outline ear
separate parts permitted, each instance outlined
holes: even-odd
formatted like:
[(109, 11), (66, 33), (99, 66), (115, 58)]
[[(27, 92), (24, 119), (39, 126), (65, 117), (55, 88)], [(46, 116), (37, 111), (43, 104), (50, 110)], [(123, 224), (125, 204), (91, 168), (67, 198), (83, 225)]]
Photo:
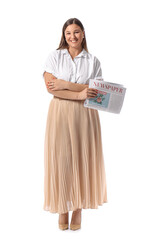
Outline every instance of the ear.
[(83, 31), (83, 39), (85, 36), (85, 31)]

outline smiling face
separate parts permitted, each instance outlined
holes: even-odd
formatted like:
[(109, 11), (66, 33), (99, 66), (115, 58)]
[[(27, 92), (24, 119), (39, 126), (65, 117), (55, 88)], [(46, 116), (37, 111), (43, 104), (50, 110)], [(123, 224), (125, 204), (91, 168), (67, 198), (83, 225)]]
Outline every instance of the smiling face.
[(66, 42), (68, 43), (69, 48), (74, 48), (79, 49), (83, 46), (81, 45), (83, 40), (84, 35), (84, 31), (82, 31), (82, 29), (76, 24), (71, 24), (66, 28), (65, 33)]

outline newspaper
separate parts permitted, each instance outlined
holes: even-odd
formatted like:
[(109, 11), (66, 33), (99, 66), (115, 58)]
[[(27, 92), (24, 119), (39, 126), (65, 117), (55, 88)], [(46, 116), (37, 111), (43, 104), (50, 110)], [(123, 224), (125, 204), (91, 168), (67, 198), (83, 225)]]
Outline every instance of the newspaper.
[(107, 111), (113, 113), (120, 113), (123, 103), (126, 91), (126, 88), (119, 84), (103, 81), (102, 77), (99, 81), (99, 79), (89, 79), (89, 88), (94, 88), (98, 90), (96, 97), (92, 98), (87, 98), (84, 103), (84, 107), (92, 108), (93, 109)]

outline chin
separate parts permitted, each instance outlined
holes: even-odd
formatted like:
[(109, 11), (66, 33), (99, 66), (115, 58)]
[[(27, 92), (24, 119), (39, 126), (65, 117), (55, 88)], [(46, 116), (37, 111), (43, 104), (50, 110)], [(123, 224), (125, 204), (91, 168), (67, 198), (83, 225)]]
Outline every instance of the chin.
[(79, 45), (69, 45), (69, 47), (74, 48), (80, 48), (82, 46), (78, 44)]

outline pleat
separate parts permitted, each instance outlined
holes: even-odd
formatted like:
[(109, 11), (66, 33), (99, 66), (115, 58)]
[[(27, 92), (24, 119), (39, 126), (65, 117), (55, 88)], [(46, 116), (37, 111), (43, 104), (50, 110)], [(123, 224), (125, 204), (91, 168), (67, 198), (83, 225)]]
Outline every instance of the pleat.
[(62, 99), (54, 97), (51, 101), (49, 106), (46, 125), (44, 148), (44, 210), (60, 214), (80, 208), (86, 209), (89, 208), (95, 209), (107, 201), (107, 192), (106, 177), (103, 154), (100, 121), (98, 111), (94, 109), (86, 108), (83, 105), (84, 101), (70, 100)]

